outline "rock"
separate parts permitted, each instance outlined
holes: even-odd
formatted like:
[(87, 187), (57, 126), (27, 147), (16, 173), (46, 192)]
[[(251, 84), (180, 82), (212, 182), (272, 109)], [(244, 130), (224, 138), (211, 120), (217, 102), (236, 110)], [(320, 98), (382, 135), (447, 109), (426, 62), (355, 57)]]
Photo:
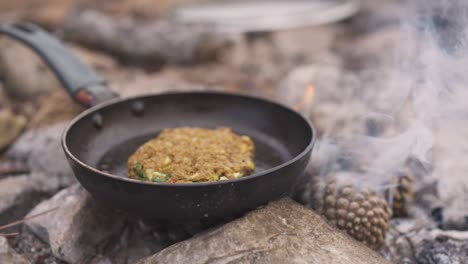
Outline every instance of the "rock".
[(337, 65), (341, 64), (340, 58), (332, 55), (332, 48), (337, 42), (338, 37), (346, 33), (346, 25), (335, 23), (331, 24), (321, 25), (310, 27), (306, 27), (282, 31), (278, 31), (273, 33), (274, 48), (285, 56), (292, 58), (299, 56), (305, 58), (309, 61), (316, 63), (323, 63), (328, 62)]
[(156, 19), (169, 13), (175, 7), (182, 4), (201, 2), (205, 0), (162, 0), (157, 2), (150, 0), (124, 0), (105, 2), (85, 0), (36, 0), (34, 5), (28, 1), (21, 0), (13, 2), (0, 2), (0, 13), (3, 17), (9, 15), (15, 15), (17, 20), (30, 21), (51, 29), (59, 28), (70, 15), (72, 13), (83, 8), (95, 9), (110, 15), (118, 17), (129, 16), (135, 16), (142, 20)]
[(35, 205), (44, 197), (44, 193), (37, 189), (34, 182), (31, 177), (27, 175), (22, 176), (8, 177), (0, 180), (0, 225), (9, 223), (20, 219)]
[(54, 89), (61, 87), (57, 79), (38, 55), (28, 47), (15, 40), (2, 36), (0, 37), (0, 78), (4, 83), (4, 89), (9, 96), (19, 99), (33, 99), (40, 95), (46, 94)]
[[(34, 218), (26, 223), (27, 228), (42, 240), (50, 245), (51, 253), (59, 259), (72, 263), (134, 263), (143, 258), (150, 256), (171, 244), (180, 240), (171, 240), (168, 235), (168, 230), (160, 225), (145, 225), (142, 221), (128, 217), (124, 213), (118, 212), (100, 205), (79, 185), (74, 185), (61, 191), (50, 199), (41, 203), (27, 215), (31, 216), (51, 209), (58, 208), (45, 215)], [(47, 255), (48, 251), (42, 252)]]
[(52, 28), (56, 27), (63, 22), (71, 8), (77, 4), (76, 1), (68, 0), (59, 1), (53, 0), (39, 0), (32, 5), (27, 1), (23, 1), (19, 1), (11, 2), (4, 2), (0, 3), (0, 12), (3, 15), (7, 15), (13, 13), (17, 21), (28, 21), (39, 24), (47, 27)]
[(93, 67), (96, 71), (101, 72), (107, 72), (112, 71), (119, 67), (118, 62), (112, 57), (102, 53), (97, 52), (93, 50), (80, 46), (69, 43), (66, 44), (69, 46), (73, 53), (77, 55), (84, 62), (89, 65)]
[(5, 110), (0, 110), (0, 150), (4, 149), (12, 143), (22, 132), (26, 125), (26, 118), (20, 115), (14, 115), (11, 111), (3, 109)]
[(177, 241), (180, 241), (180, 239), (176, 240), (171, 240), (166, 232), (162, 229), (155, 229), (151, 226), (145, 226), (139, 221), (137, 222), (133, 222), (129, 227), (129, 235), (124, 243), (124, 247), (119, 248), (120, 252), (124, 248), (126, 249), (127, 253), (125, 257), (125, 261), (127, 264), (131, 264), (135, 263), (143, 258), (148, 257), (152, 255)]
[[(376, 70), (376, 68), (395, 69), (398, 65), (395, 64), (397, 56), (401, 56), (407, 52), (415, 46), (413, 45), (404, 46), (404, 50), (400, 45), (402, 41), (405, 41), (405, 34), (399, 26), (391, 26), (375, 32), (371, 32), (360, 36), (353, 41), (346, 41), (339, 45), (338, 50), (345, 58), (347, 68), (354, 70), (358, 70), (367, 69)], [(387, 51), (384, 53), (381, 51), (383, 50)]]
[(32, 179), (36, 182), (38, 188), (48, 192), (52, 192), (76, 182), (61, 146), (61, 136), (68, 122), (66, 122), (38, 129), (33, 129), (22, 135), (9, 150), (6, 154), (7, 157), (13, 159), (26, 160), (30, 167)]
[(22, 264), (27, 264), (32, 263), (23, 257), (17, 253), (10, 247), (6, 238), (2, 236), (0, 236), (0, 263)]
[(408, 6), (415, 2), (405, 0), (401, 0), (393, 1), (395, 0), (384, 1), (362, 0), (360, 13), (352, 19), (352, 25), (355, 30), (365, 32), (381, 30), (383, 28), (398, 25), (402, 19), (413, 16), (414, 8), (408, 8)]
[(134, 76), (133, 78), (122, 81), (116, 84), (113, 88), (121, 95), (125, 97), (129, 96), (142, 95), (150, 93), (158, 93), (174, 91), (196, 91), (205, 90), (206, 87), (193, 82), (184, 81), (181, 76), (173, 71), (169, 70), (164, 70), (155, 74), (151, 74), (141, 73)]
[(195, 27), (177, 24), (167, 20), (153, 21), (145, 23), (129, 17), (115, 18), (94, 10), (88, 9), (70, 16), (64, 25), (63, 32), (65, 38), (106, 52), (115, 56), (125, 63), (144, 66), (155, 69), (165, 63), (185, 64), (199, 62), (204, 58), (213, 58), (226, 44), (226, 40), (202, 27)]
[(101, 206), (93, 200), (87, 192), (78, 185), (74, 185), (61, 191), (50, 199), (41, 203), (32, 210), (27, 216), (31, 216), (54, 208), (58, 209), (45, 215), (32, 219), (25, 224), (31, 231), (43, 240), (50, 244), (53, 254), (57, 257), (71, 263), (88, 263), (105, 251), (107, 244), (112, 240), (114, 236), (119, 236), (126, 220), (125, 216)]
[(140, 262), (140, 264), (171, 263), (190, 263), (194, 264), (201, 263), (289, 263), (333, 263), (337, 264), (344, 263), (388, 263), (376, 253), (339, 231), (328, 225), (323, 218), (312, 211), (303, 207), (289, 199), (286, 198), (273, 202), (223, 226), (174, 245)]

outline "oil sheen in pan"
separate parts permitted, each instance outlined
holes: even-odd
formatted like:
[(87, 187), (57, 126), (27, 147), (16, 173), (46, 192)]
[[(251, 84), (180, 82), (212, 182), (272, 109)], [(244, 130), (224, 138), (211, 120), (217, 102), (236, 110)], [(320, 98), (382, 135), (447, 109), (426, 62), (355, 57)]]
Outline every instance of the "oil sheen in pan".
[[(284, 145), (277, 142), (267, 135), (257, 133), (238, 133), (250, 136), (255, 144), (255, 149), (254, 160), (256, 167), (254, 174), (271, 168), (272, 168), (292, 159), (292, 156)], [(133, 138), (111, 148), (106, 153), (101, 159), (98, 164), (98, 168), (99, 170), (123, 177), (128, 177), (127, 159), (137, 150), (135, 149), (156, 136), (160, 132), (140, 136)]]

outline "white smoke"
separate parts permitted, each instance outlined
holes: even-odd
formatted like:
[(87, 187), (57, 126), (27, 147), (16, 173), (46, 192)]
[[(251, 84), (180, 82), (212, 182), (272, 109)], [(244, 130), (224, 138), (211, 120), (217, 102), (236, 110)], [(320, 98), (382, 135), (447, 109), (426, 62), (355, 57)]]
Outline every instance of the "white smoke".
[[(391, 50), (383, 50), (374, 57), (392, 53), (393, 62), (382, 65), (364, 65), (359, 72), (351, 74), (336, 68), (332, 70), (315, 65), (311, 75), (307, 78), (297, 70), (293, 72), (283, 86), (282, 91), (287, 103), (294, 105), (301, 99), (308, 84), (316, 88), (314, 99), (302, 110), (313, 118), (322, 134), (314, 151), (311, 167), (315, 169), (314, 173), (323, 176), (334, 175), (343, 170), (354, 170), (358, 184), (369, 184), (373, 186), (388, 182), (397, 170), (403, 168), (408, 160), (412, 159), (435, 168), (432, 177), (451, 177), (446, 174), (464, 174), (468, 169), (468, 164), (460, 155), (468, 153), (468, 1), (458, 0), (441, 1), (431, 0), (429, 1), (412, 1), (401, 5), (403, 17), (399, 18), (399, 27)], [(453, 168), (453, 161), (448, 166), (446, 159), (463, 163)], [(339, 78), (328, 78), (331, 71), (333, 76)], [(350, 168), (342, 164), (354, 164)], [(319, 163), (320, 169), (314, 168)]]

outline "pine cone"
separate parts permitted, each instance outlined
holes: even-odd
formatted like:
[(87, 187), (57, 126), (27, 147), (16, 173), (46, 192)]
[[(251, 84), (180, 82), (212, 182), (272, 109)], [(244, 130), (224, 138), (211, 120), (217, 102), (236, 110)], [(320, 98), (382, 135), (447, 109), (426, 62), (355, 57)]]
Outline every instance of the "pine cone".
[(391, 216), (391, 210), (383, 197), (373, 192), (361, 190), (351, 184), (341, 185), (334, 178), (315, 183), (315, 197), (314, 206), (317, 211), (325, 216), (332, 224), (340, 229), (344, 230), (355, 239), (362, 242), (373, 249), (378, 249), (384, 241), (386, 233), (389, 227), (389, 220)]
[(414, 197), (413, 187), (414, 177), (412, 173), (408, 168), (404, 170), (398, 171), (396, 175), (392, 180), (390, 187), (385, 193), (386, 198), (389, 203), (392, 207), (394, 217), (404, 217), (408, 215), (407, 208), (408, 203), (412, 201)]

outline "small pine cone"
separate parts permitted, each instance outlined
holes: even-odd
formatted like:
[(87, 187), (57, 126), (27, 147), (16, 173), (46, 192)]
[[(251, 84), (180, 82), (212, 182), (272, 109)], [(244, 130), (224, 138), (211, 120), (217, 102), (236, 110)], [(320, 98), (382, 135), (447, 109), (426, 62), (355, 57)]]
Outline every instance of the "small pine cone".
[(397, 172), (396, 176), (392, 178), (389, 189), (386, 190), (385, 195), (388, 202), (392, 207), (394, 217), (404, 217), (408, 215), (407, 208), (408, 203), (412, 201), (414, 197), (414, 193), (413, 188), (414, 177), (412, 173), (409, 169), (405, 169)]
[(339, 184), (335, 179), (327, 179), (329, 180), (315, 181), (315, 188), (314, 209), (326, 217), (329, 222), (340, 229), (344, 230), (351, 236), (357, 240), (362, 242), (372, 249), (378, 249), (384, 241), (386, 233), (389, 228), (389, 222), (392, 212), (384, 198), (374, 192), (366, 191), (361, 190), (354, 186), (349, 184)]

